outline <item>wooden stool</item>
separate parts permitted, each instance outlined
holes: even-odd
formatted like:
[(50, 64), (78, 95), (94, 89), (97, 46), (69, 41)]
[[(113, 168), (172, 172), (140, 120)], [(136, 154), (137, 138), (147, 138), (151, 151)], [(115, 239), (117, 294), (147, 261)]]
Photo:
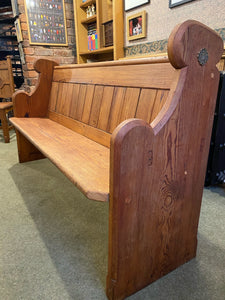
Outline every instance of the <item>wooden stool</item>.
[(5, 143), (9, 143), (10, 139), (9, 134), (9, 130), (13, 128), (13, 126), (8, 124), (7, 117), (7, 113), (13, 109), (13, 103), (11, 102), (0, 102), (0, 118), (2, 125), (0, 127), (3, 131), (3, 135), (4, 137)]
[[(6, 60), (2, 61), (0, 61), (0, 98), (7, 99), (11, 99), (14, 92), (14, 82), (13, 77), (11, 60), (9, 56), (8, 56)], [(13, 102), (0, 102), (0, 118), (2, 125), (0, 128), (2, 128), (5, 142), (7, 143), (10, 141), (9, 134), (9, 130), (14, 126), (9, 126), (8, 124), (7, 117), (7, 113), (13, 109)]]

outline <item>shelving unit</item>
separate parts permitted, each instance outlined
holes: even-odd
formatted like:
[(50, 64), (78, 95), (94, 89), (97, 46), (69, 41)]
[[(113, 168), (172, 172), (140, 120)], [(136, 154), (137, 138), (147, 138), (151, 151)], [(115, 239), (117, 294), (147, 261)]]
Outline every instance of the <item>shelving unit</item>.
[[(85, 63), (91, 61), (95, 61), (116, 60), (124, 56), (123, 44), (123, 1), (119, 0), (108, 1), (104, 0), (88, 0), (83, 3), (82, 0), (74, 1), (75, 25), (76, 35), (77, 61), (79, 63)], [(94, 50), (88, 50), (88, 25), (96, 22), (96, 29), (98, 37), (98, 49)], [(103, 23), (113, 20), (113, 46), (105, 47), (104, 31), (104, 27)], [(94, 3), (96, 14), (88, 18), (86, 11), (88, 7), (93, 5)]]
[(20, 59), (20, 53), (18, 48), (18, 44), (15, 26), (14, 22), (17, 18), (17, 16), (13, 16), (12, 6), (10, 0), (3, 0), (0, 4), (0, 60), (5, 60), (7, 56), (10, 56), (12, 64), (13, 75), (16, 88), (19, 88), (22, 84), (24, 80), (23, 76), (21, 60)]

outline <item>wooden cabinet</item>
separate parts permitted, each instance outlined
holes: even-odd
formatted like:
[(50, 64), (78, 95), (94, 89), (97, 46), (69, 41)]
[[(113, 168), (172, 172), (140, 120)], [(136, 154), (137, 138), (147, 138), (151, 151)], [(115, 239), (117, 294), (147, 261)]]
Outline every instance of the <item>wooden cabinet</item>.
[[(119, 0), (88, 0), (84, 2), (81, 0), (74, 0), (75, 27), (76, 35), (77, 63), (85, 63), (91, 61), (96, 61), (115, 60), (120, 58), (124, 56), (123, 43), (124, 45), (123, 34), (123, 1)], [(110, 22), (108, 21), (112, 21), (113, 33), (113, 41), (112, 45), (108, 46), (106, 45), (110, 44), (105, 42), (105, 25), (103, 24)], [(96, 28), (96, 35), (97, 41), (94, 41), (94, 46), (95, 50), (90, 50), (91, 46), (90, 39), (88, 43), (88, 36), (93, 28)], [(87, 16), (87, 11), (88, 7), (94, 8), (92, 11), (91, 16)]]

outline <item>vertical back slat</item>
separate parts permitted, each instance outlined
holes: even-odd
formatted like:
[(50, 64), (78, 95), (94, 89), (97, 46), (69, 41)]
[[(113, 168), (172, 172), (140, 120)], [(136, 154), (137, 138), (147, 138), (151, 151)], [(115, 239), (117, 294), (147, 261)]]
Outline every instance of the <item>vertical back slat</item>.
[(84, 106), (82, 117), (82, 122), (86, 123), (87, 124), (88, 124), (90, 116), (91, 109), (92, 105), (92, 103), (95, 87), (94, 85), (87, 85), (87, 87)]
[(57, 100), (58, 92), (59, 83), (57, 82), (53, 82), (52, 85), (50, 97), (49, 106), (49, 110), (51, 111), (55, 111), (56, 109), (56, 104)]
[(99, 118), (97, 127), (102, 130), (106, 131), (107, 129), (108, 123), (111, 107), (113, 96), (114, 91), (114, 87), (110, 86), (105, 86), (104, 89), (103, 93), (102, 102), (100, 109)]
[(87, 86), (83, 84), (80, 85), (79, 94), (79, 100), (77, 104), (76, 118), (75, 116), (75, 118), (80, 121), (82, 120), (82, 116), (84, 107), (85, 99), (87, 88)]
[(67, 106), (68, 108), (69, 106), (67, 102), (68, 102), (67, 92), (68, 90), (68, 84), (64, 83), (63, 84), (62, 91), (62, 95), (61, 95), (62, 97), (60, 101), (59, 111), (58, 112), (63, 115), (65, 115), (66, 110), (68, 110)]
[(69, 116), (70, 114), (70, 110), (71, 104), (73, 97), (73, 84), (68, 84), (70, 85), (66, 84), (68, 85), (65, 84), (65, 89), (64, 88), (63, 92), (65, 91), (65, 95), (62, 95), (67, 98), (63, 108), (62, 113), (63, 114), (66, 116)]
[(119, 122), (120, 123), (125, 120), (130, 118), (134, 118), (136, 112), (137, 104), (139, 99), (140, 89), (138, 88), (127, 88), (123, 103), (122, 111), (121, 112)]
[(166, 100), (169, 92), (168, 90), (158, 90), (157, 93), (156, 97), (152, 111), (152, 113), (151, 118), (149, 122), (152, 122), (156, 117), (162, 108), (165, 103)]
[(169, 92), (168, 90), (161, 90), (152, 88), (140, 88), (113, 86), (108, 86), (88, 84), (70, 83), (66, 82), (62, 83), (57, 82), (53, 82), (49, 106), (49, 110), (86, 124), (111, 134), (115, 128), (123, 121), (130, 118), (137, 118), (142, 119), (149, 123), (153, 121), (160, 111), (166, 100)]
[(95, 89), (92, 105), (91, 110), (89, 122), (89, 126), (90, 125), (94, 127), (97, 127), (99, 116), (102, 99), (104, 86), (96, 86)]
[(79, 100), (79, 96), (80, 84), (73, 84), (73, 90), (72, 99), (71, 103), (70, 108), (69, 116), (74, 119), (76, 115), (77, 108), (77, 104)]
[(61, 108), (62, 104), (61, 102), (63, 101), (63, 83), (59, 83), (58, 88), (58, 93), (56, 103), (56, 112), (59, 113), (60, 113)]
[(108, 132), (112, 133), (113, 131), (119, 123), (121, 113), (123, 105), (123, 103), (126, 91), (126, 88), (120, 87), (115, 87), (112, 104), (110, 113), (108, 126), (107, 131)]
[(146, 122), (150, 122), (152, 111), (157, 93), (157, 90), (153, 89), (142, 89), (140, 95), (136, 113), (135, 117), (141, 119), (145, 120)]

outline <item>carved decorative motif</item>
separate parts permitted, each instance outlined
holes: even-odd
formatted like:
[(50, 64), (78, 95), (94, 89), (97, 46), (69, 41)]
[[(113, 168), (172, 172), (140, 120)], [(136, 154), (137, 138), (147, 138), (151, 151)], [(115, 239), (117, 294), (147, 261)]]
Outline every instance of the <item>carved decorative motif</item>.
[(203, 50), (202, 48), (198, 54), (198, 61), (201, 66), (205, 65), (207, 63), (208, 59), (208, 52), (205, 47), (204, 49), (203, 47)]

